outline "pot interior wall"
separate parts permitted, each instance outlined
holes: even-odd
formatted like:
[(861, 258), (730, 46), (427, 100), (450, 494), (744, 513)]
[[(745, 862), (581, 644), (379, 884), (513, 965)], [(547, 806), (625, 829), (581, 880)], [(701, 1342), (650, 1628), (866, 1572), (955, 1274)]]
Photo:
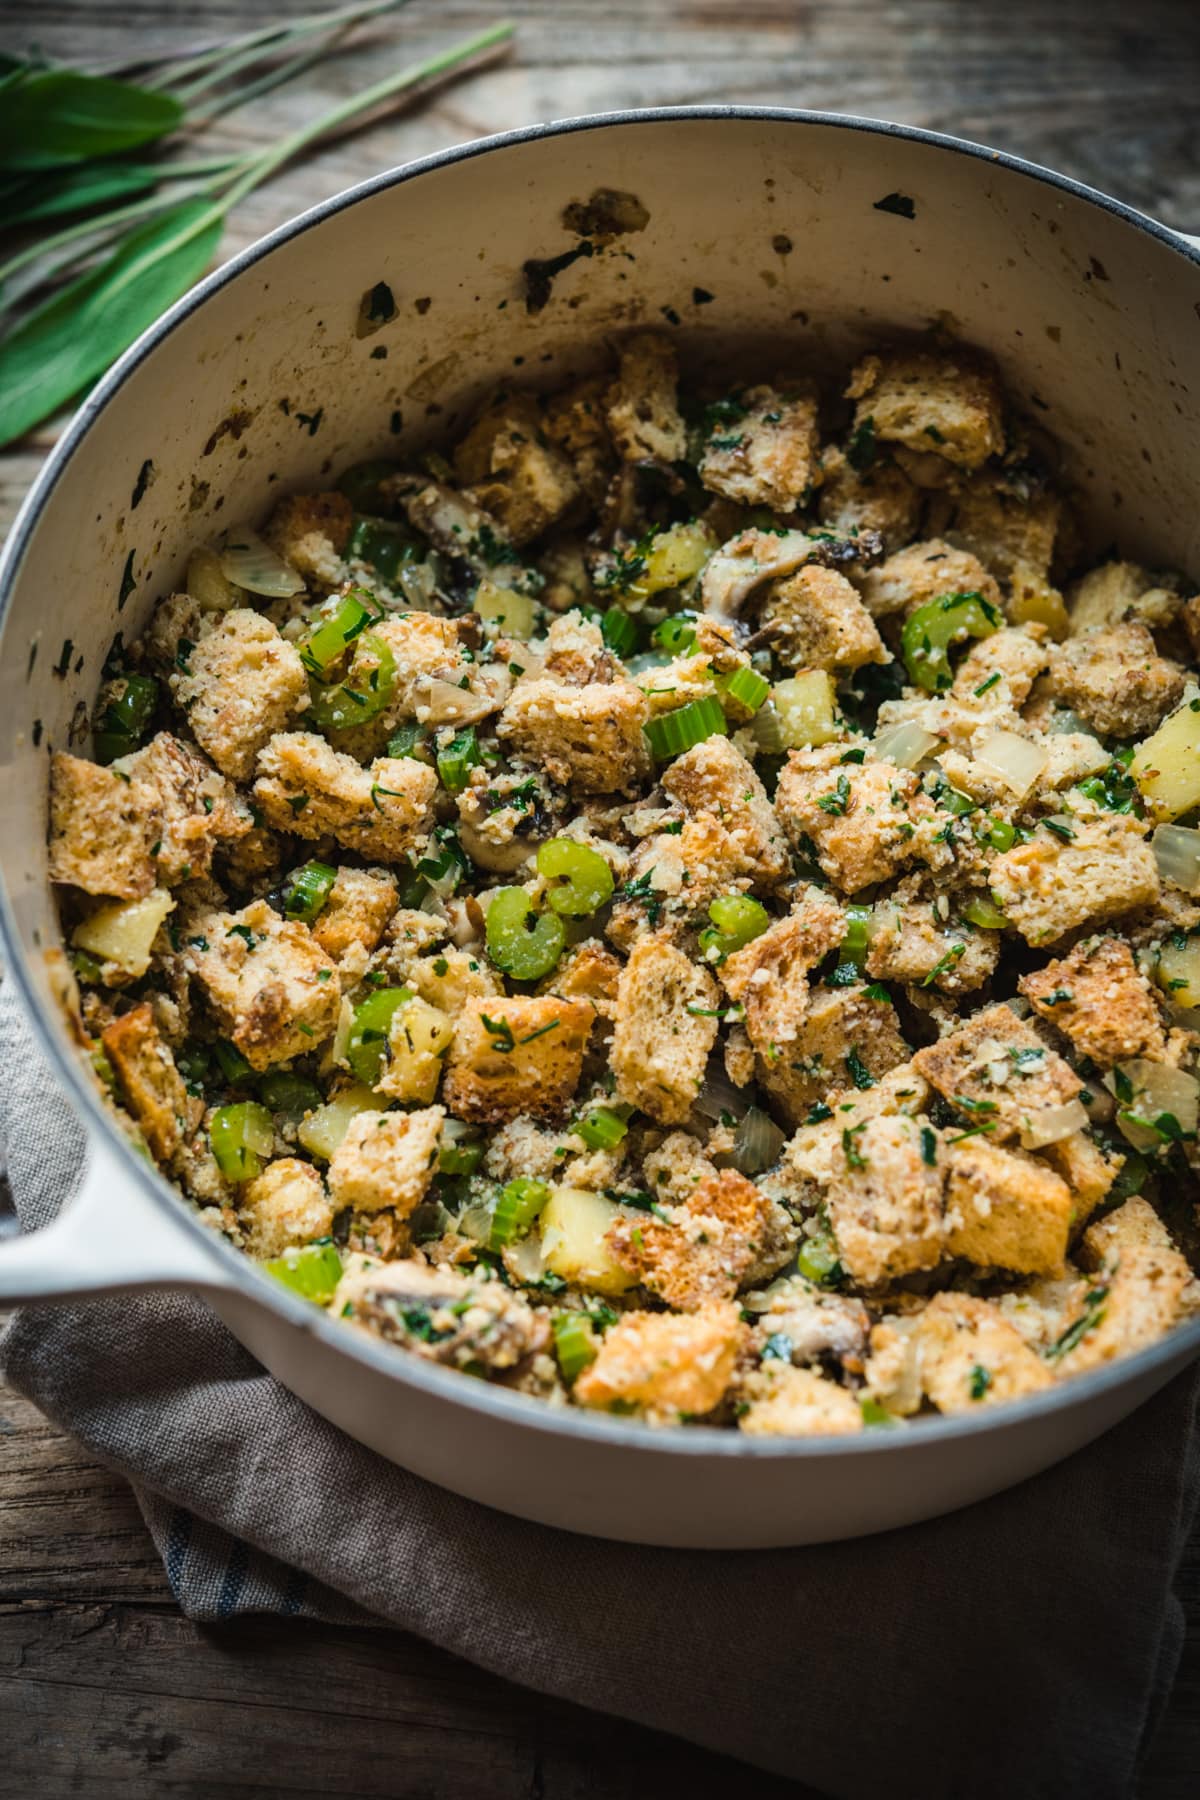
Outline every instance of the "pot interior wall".
[[(188, 549), (235, 523), (258, 520), (289, 487), (318, 487), (363, 455), (400, 453), (450, 429), (499, 380), (551, 382), (595, 359), (604, 337), (642, 323), (675, 333), (685, 354), (718, 363), (751, 343), (774, 365), (845, 358), (882, 331), (921, 332), (940, 324), (997, 356), (1016, 402), (1062, 439), (1091, 540), (1167, 566), (1200, 569), (1199, 526), (1186, 471), (1196, 443), (1200, 389), (1200, 270), (1169, 243), (1102, 206), (986, 158), (876, 130), (762, 116), (647, 119), (525, 139), (381, 186), (290, 237), (188, 306), (89, 415), (19, 538), (0, 655), (0, 812), (6, 885), (24, 948), (53, 944), (57, 933), (43, 868), (45, 778), (51, 748), (87, 749), (87, 717), (114, 634), (136, 637), (155, 599), (179, 580)], [(605, 188), (635, 196), (647, 216), (642, 228), (605, 238), (591, 221), (562, 214)], [(577, 253), (549, 278), (546, 304), (530, 311), (524, 262)], [(376, 291), (376, 312), (396, 314), (361, 336), (363, 299)]]

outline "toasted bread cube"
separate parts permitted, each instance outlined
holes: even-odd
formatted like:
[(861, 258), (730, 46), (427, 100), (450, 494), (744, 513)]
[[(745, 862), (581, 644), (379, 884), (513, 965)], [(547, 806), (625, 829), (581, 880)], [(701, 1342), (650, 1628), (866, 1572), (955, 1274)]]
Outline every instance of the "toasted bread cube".
[(530, 394), (505, 394), (484, 409), (454, 451), (454, 466), (467, 500), (498, 518), (511, 542), (519, 547), (538, 537), (574, 506), (582, 495), (570, 460), (545, 435), (539, 402)]
[(185, 670), (169, 677), (173, 694), (200, 746), (227, 777), (242, 783), (251, 776), (258, 753), (276, 733), (285, 731), (308, 695), (307, 677), (298, 651), (261, 614), (237, 607), (221, 616), (217, 625), (188, 653)]
[(856, 401), (855, 427), (864, 427), (870, 420), (876, 439), (905, 446), (915, 452), (936, 455), (959, 468), (974, 469), (1004, 448), (1003, 395), (996, 373), (984, 359), (967, 353), (896, 350), (883, 355), (868, 355), (854, 369), (846, 396)]
[(707, 813), (716, 817), (733, 840), (743, 864), (738, 873), (750, 875), (757, 883), (770, 884), (790, 871), (787, 845), (761, 781), (749, 760), (725, 737), (718, 735), (701, 742), (679, 756), (662, 776), (662, 788), (692, 816)]
[(785, 1052), (798, 1036), (809, 1010), (810, 996), (807, 976), (844, 937), (845, 919), (840, 905), (813, 888), (802, 898), (796, 910), (786, 918), (775, 922), (742, 949), (731, 954), (721, 967), (720, 976), (731, 997), (745, 1008), (746, 1031), (754, 1047), (765, 1054), (773, 1045)]
[(896, 1065), (866, 1090), (830, 1086), (813, 1119), (805, 1118), (783, 1152), (783, 1166), (797, 1179), (805, 1204), (816, 1204), (832, 1176), (834, 1153), (842, 1144), (842, 1132), (878, 1115), (918, 1116), (929, 1102), (930, 1088), (908, 1062)]
[(1028, 1274), (1057, 1274), (1063, 1269), (1072, 1214), (1072, 1197), (1069, 1187), (1057, 1174), (1034, 1159), (977, 1138), (948, 1146), (946, 1200), (947, 1252), (981, 1266)]
[(814, 990), (796, 1035), (790, 1039), (768, 1038), (757, 1043), (759, 1077), (776, 1101), (785, 1121), (798, 1127), (814, 1104), (855, 1079), (879, 1081), (892, 1069), (907, 1062), (910, 1054), (892, 1005), (859, 986), (836, 989), (821, 987)]
[(857, 585), (868, 610), (876, 618), (900, 612), (910, 612), (929, 601), (956, 592), (976, 592), (999, 610), (1001, 606), (1000, 587), (976, 557), (939, 539), (929, 539), (894, 552), (885, 562), (859, 577)]
[[(843, 1128), (842, 1140), (832, 1155), (832, 1177), (827, 1196), (829, 1217), (843, 1265), (855, 1283), (870, 1288), (900, 1276), (935, 1267), (943, 1256), (943, 1170), (938, 1160), (936, 1131), (905, 1116), (886, 1114)], [(934, 1160), (929, 1161), (931, 1141)]]
[(813, 564), (770, 586), (761, 614), (761, 626), (776, 629), (775, 649), (789, 668), (820, 668), (829, 671), (856, 669), (867, 663), (885, 663), (891, 660), (873, 620), (853, 585), (839, 572)]
[(1116, 1267), (1122, 1254), (1127, 1250), (1174, 1251), (1175, 1246), (1166, 1226), (1152, 1205), (1142, 1197), (1134, 1195), (1084, 1232), (1078, 1248), (1078, 1260), (1085, 1269), (1097, 1271)]
[(153, 1157), (161, 1164), (169, 1163), (188, 1132), (196, 1127), (204, 1108), (187, 1093), (170, 1048), (159, 1031), (150, 1004), (145, 1001), (109, 1024), (101, 1035), (101, 1043), (115, 1071), (123, 1099), (140, 1128)]
[(686, 1120), (704, 1080), (708, 1057), (716, 1040), (720, 993), (711, 976), (681, 951), (659, 938), (646, 938), (634, 946), (620, 977), (610, 1060), (619, 1097), (665, 1125)]
[(1155, 1231), (1140, 1211), (1119, 1221), (1104, 1238), (1101, 1225), (1090, 1228), (1092, 1254), (1104, 1257), (1096, 1272), (1081, 1294), (1066, 1327), (1049, 1353), (1059, 1376), (1080, 1374), (1146, 1347), (1165, 1335), (1182, 1317), (1194, 1279), (1188, 1261)]
[(796, 1367), (773, 1359), (748, 1372), (739, 1383), (739, 1430), (750, 1435), (806, 1436), (847, 1434), (863, 1430), (862, 1408), (853, 1394), (813, 1369)]
[(609, 378), (601, 374), (585, 377), (546, 399), (543, 422), (545, 434), (571, 461), (577, 481), (594, 505), (604, 499), (616, 460), (606, 418)]
[(330, 1235), (334, 1210), (320, 1177), (312, 1165), (291, 1156), (272, 1161), (240, 1191), (239, 1215), (248, 1254), (263, 1260), (277, 1258), (288, 1249)]
[(306, 925), (284, 919), (261, 899), (237, 912), (210, 912), (195, 920), (184, 950), (185, 967), (200, 984), (217, 1021), (254, 1069), (260, 1070), (317, 1049), (335, 1031), (340, 1005), (338, 983), (329, 979), (328, 961)]
[(137, 780), (149, 783), (157, 790), (161, 827), (155, 859), (160, 881), (167, 885), (209, 874), (215, 850), (242, 840), (253, 826), (249, 810), (240, 802), (228, 781), (197, 751), (168, 732), (160, 732), (130, 760), (129, 771)]
[(971, 993), (990, 978), (999, 960), (1000, 933), (974, 929), (965, 924), (945, 925), (934, 902), (886, 898), (877, 902), (866, 962), (866, 972), (876, 979), (920, 984), (948, 994)]
[(983, 1127), (993, 1144), (1002, 1142), (1020, 1133), (1035, 1114), (1077, 1100), (1083, 1085), (1079, 1077), (1059, 1055), (1046, 1047), (1036, 1033), (1005, 1004), (989, 1007), (934, 1044), (922, 1048), (912, 1057), (914, 1067), (973, 1127)]
[(1105, 814), (1093, 820), (1076, 819), (1073, 839), (1067, 842), (1045, 830), (996, 858), (991, 867), (991, 887), (999, 904), (1030, 945), (1055, 943), (1073, 929), (1157, 902), (1161, 884), (1153, 851), (1144, 838), (1145, 824), (1131, 815)]
[(146, 897), (156, 885), (155, 865), (151, 853), (161, 834), (161, 809), (157, 789), (142, 780), (125, 779), (108, 769), (65, 753), (55, 753), (51, 761), (49, 871), (51, 880), (71, 884), (90, 894), (131, 900)]
[(649, 770), (650, 764), (643, 728), (650, 711), (645, 697), (633, 682), (622, 679), (576, 686), (554, 679), (538, 677), (518, 681), (497, 723), (497, 735), (511, 751), (541, 765), (556, 784), (568, 785), (575, 794), (614, 794), (630, 790)]
[(1039, 1153), (1066, 1182), (1073, 1195), (1072, 1230), (1077, 1230), (1107, 1195), (1127, 1159), (1122, 1155), (1105, 1149), (1083, 1129), (1046, 1147)]
[(306, 580), (327, 588), (335, 587), (345, 575), (342, 559), (347, 547), (353, 523), (353, 507), (348, 497), (336, 489), (322, 492), (290, 495), (278, 504), (263, 532), (264, 540)]
[(194, 597), (185, 591), (169, 595), (160, 601), (149, 619), (140, 643), (143, 659), (149, 668), (162, 675), (169, 675), (186, 661), (195, 645), (214, 628), (220, 616), (205, 611)]
[(842, 766), (840, 745), (829, 745), (814, 749), (792, 751), (779, 777), (775, 801), (777, 816), (795, 847), (803, 849), (802, 839), (815, 844), (819, 864), (828, 878), (846, 895), (893, 877), (911, 856), (920, 783), (916, 774), (881, 761)]
[[(1046, 631), (1044, 626), (1035, 623), (1028, 626), (1002, 628), (976, 643), (958, 665), (950, 693), (952, 699), (968, 707), (979, 701), (986, 701), (988, 712), (1002, 708), (1016, 710), (1024, 706), (1037, 679), (1049, 665), (1052, 652), (1045, 642)], [(982, 696), (977, 691), (984, 683), (991, 683)]]
[(821, 477), (817, 424), (818, 410), (816, 398), (808, 394), (786, 397), (768, 384), (747, 389), (737, 397), (738, 416), (717, 425), (709, 435), (698, 469), (701, 482), (710, 490), (743, 506), (763, 506), (783, 515), (803, 504)]
[(500, 998), (470, 997), (465, 1002), (456, 1020), (454, 1041), (448, 1057), (444, 1093), (447, 1108), (458, 1117), (473, 1122), (498, 1122), (526, 1114), (534, 1118), (553, 1118), (563, 1114), (581, 1075), (583, 1053), (595, 1015), (588, 1003), (545, 995)]
[(616, 1016), (619, 982), (622, 965), (618, 958), (596, 939), (587, 939), (566, 953), (555, 971), (543, 981), (542, 990), (567, 999), (579, 999), (590, 1003), (601, 1018), (612, 1020)]
[(437, 1167), (445, 1109), (439, 1105), (410, 1112), (358, 1112), (329, 1162), (328, 1183), (335, 1210), (350, 1206), (356, 1213), (372, 1214), (385, 1209), (393, 1210), (401, 1220), (408, 1217), (422, 1200)]
[(669, 463), (684, 458), (687, 448), (687, 432), (677, 404), (677, 361), (673, 345), (664, 337), (653, 333), (642, 333), (623, 339), (618, 348), (618, 375), (607, 393), (607, 424), (614, 443), (625, 462), (637, 462), (648, 458)]
[(341, 866), (327, 900), (312, 928), (314, 938), (330, 958), (338, 960), (356, 945), (371, 953), (377, 946), (399, 903), (395, 880), (383, 869), (368, 870)]
[(638, 1312), (627, 1313), (607, 1332), (595, 1361), (578, 1377), (573, 1391), (576, 1402), (589, 1408), (612, 1411), (636, 1411), (653, 1423), (678, 1423), (682, 1417), (703, 1417), (718, 1405), (728, 1390), (745, 1332), (735, 1303), (719, 1300), (686, 1315)]
[(1052, 565), (1062, 513), (1062, 502), (1056, 494), (1011, 481), (1002, 473), (984, 472), (957, 489), (950, 537), (976, 556), (999, 579), (1013, 582), (1014, 590), (1020, 582), (1044, 581)]
[(911, 541), (919, 529), (923, 500), (919, 490), (896, 464), (879, 458), (867, 470), (855, 470), (840, 448), (826, 448), (823, 454), (823, 484), (818, 494), (817, 510), (821, 525), (843, 537), (873, 531), (879, 533), (889, 554)]
[(269, 824), (312, 840), (331, 834), (345, 848), (386, 861), (398, 861), (425, 836), (433, 821), (432, 804), (438, 786), (435, 770), (414, 759), (381, 757), (364, 769), (351, 756), (335, 751), (317, 734), (298, 732), (277, 734), (261, 754), (253, 795)]
[(762, 1251), (771, 1229), (771, 1205), (760, 1189), (733, 1169), (707, 1174), (670, 1215), (670, 1223), (654, 1218), (618, 1216), (605, 1238), (617, 1262), (644, 1287), (677, 1311), (693, 1311), (713, 1300), (732, 1298)]
[(1066, 1036), (1080, 1053), (1106, 1068), (1131, 1058), (1165, 1059), (1166, 1041), (1162, 1020), (1149, 982), (1137, 967), (1129, 944), (1112, 936), (1084, 939), (1065, 957), (1051, 961), (1020, 980), (1019, 987), (1040, 1014)]
[(1154, 730), (1183, 697), (1184, 671), (1180, 665), (1159, 655), (1152, 634), (1143, 624), (1131, 622), (1073, 637), (1057, 649), (1051, 666), (1050, 680), (1054, 694), (1101, 735), (1138, 739)]
[(1050, 1385), (1053, 1378), (1048, 1367), (994, 1304), (959, 1292), (937, 1294), (920, 1316), (916, 1329), (917, 1351), (922, 1385), (927, 1396), (942, 1413), (954, 1414), (1036, 1393)]
[[(1079, 579), (1068, 592), (1071, 637), (1106, 630), (1133, 618), (1156, 630), (1168, 624), (1181, 612), (1180, 595), (1161, 586), (1153, 575), (1140, 566), (1126, 562), (1110, 561), (1095, 568)], [(1188, 621), (1190, 602), (1182, 608), (1185, 626), (1191, 635), (1192, 628)]]
[(418, 957), (406, 965), (403, 982), (421, 998), (453, 1020), (458, 1018), (469, 998), (503, 996), (504, 989), (481, 951), (477, 953), (448, 944), (434, 953)]

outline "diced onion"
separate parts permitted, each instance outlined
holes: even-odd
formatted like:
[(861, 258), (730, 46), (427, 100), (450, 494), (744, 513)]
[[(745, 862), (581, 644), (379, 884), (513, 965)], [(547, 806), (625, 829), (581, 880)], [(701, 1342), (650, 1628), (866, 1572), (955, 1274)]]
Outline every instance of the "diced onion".
[(1048, 753), (1044, 749), (1013, 732), (1001, 730), (991, 734), (980, 748), (973, 753), (973, 759), (998, 776), (1017, 797), (1027, 794), (1049, 761)]
[(1200, 892), (1200, 830), (1169, 824), (1161, 824), (1153, 833), (1151, 844), (1160, 874), (1163, 879), (1191, 894)]
[(1094, 734), (1090, 725), (1077, 714), (1069, 710), (1056, 710), (1045, 728), (1048, 735), (1079, 735), (1092, 737)]
[(1064, 1104), (1038, 1110), (1027, 1115), (1021, 1125), (1020, 1142), (1025, 1149), (1036, 1150), (1061, 1141), (1086, 1127), (1089, 1122), (1089, 1115), (1080, 1101), (1076, 1099)]
[(436, 677), (421, 677), (414, 684), (413, 697), (416, 716), (421, 723), (428, 725), (461, 724), (478, 722), (497, 709), (496, 697), (490, 694), (480, 695)]
[(734, 1168), (748, 1178), (761, 1173), (774, 1163), (785, 1140), (785, 1134), (763, 1110), (752, 1106), (743, 1117), (736, 1131), (732, 1148), (732, 1163)]
[(433, 606), (437, 590), (437, 569), (432, 557), (424, 562), (409, 562), (400, 566), (391, 584), (393, 591), (401, 596), (409, 610), (428, 611)]
[(873, 746), (873, 755), (880, 760), (888, 761), (901, 768), (913, 769), (942, 742), (936, 735), (926, 730), (914, 721), (907, 721), (886, 728), (876, 736)]
[(505, 1265), (510, 1272), (524, 1283), (536, 1283), (546, 1275), (546, 1266), (541, 1238), (534, 1232), (507, 1247), (503, 1253)]
[[(1173, 1120), (1182, 1134), (1195, 1134), (1200, 1113), (1200, 1084), (1186, 1072), (1146, 1059), (1134, 1059), (1120, 1065), (1104, 1078), (1104, 1084), (1117, 1099), (1117, 1124), (1123, 1136), (1138, 1150), (1163, 1150), (1171, 1140), (1171, 1129), (1166, 1127), (1166, 1120)], [(1164, 1120), (1162, 1129), (1155, 1123)]]
[(719, 1121), (723, 1114), (738, 1120), (748, 1111), (750, 1103), (747, 1097), (732, 1085), (720, 1059), (714, 1056), (709, 1062), (706, 1078), (694, 1103), (693, 1110), (710, 1121)]
[(755, 715), (750, 727), (750, 733), (756, 746), (767, 755), (780, 755), (787, 747), (784, 738), (781, 718), (773, 702), (768, 699)]
[(219, 553), (220, 570), (227, 580), (251, 593), (272, 598), (286, 598), (304, 591), (305, 584), (301, 576), (255, 533), (243, 528), (232, 533)]
[(186, 590), (205, 612), (221, 612), (238, 606), (244, 597), (242, 590), (229, 580), (223, 571), (221, 561), (216, 552), (208, 548), (198, 548), (189, 558), (186, 575)]
[(491, 1238), (494, 1204), (486, 1201), (477, 1201), (465, 1210), (458, 1221), (457, 1230), (460, 1234), (482, 1245), (488, 1245)]

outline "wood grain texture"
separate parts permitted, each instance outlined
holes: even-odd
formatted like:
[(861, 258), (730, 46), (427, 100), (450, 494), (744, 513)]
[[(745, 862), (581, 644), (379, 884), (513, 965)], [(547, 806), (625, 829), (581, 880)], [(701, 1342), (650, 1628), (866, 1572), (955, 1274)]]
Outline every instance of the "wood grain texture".
[[(181, 1619), (129, 1489), (12, 1393), (0, 1395), (0, 1796), (84, 1794), (90, 1800), (207, 1800), (207, 1796), (420, 1796), (422, 1800), (634, 1800), (682, 1789), (695, 1800), (753, 1792), (759, 1800), (805, 1800), (806, 1791), (664, 1739), (510, 1687), (400, 1633), (338, 1630), (265, 1620), (206, 1630)], [(425, 55), (506, 15), (519, 21), (517, 48), (508, 59), (286, 169), (231, 216), (221, 253), (231, 254), (289, 216), (379, 169), (479, 135), (538, 120), (621, 107), (738, 101), (880, 115), (980, 140), (1060, 168), (1182, 228), (1200, 231), (1200, 8), (1183, 0), (1054, 0), (580, 0), (418, 0), (352, 53), (325, 60), (299, 83), (220, 123), (212, 141), (240, 150), (266, 144), (401, 61)], [(316, 0), (0, 0), (0, 45), (100, 64), (199, 42), (314, 8)], [(1140, 1800), (1191, 1800), (1200, 1785), (1200, 1534), (1181, 1574), (1191, 1631), (1175, 1695), (1140, 1789)], [(54, 424), (0, 457), (0, 529), (6, 528), (56, 432)]]

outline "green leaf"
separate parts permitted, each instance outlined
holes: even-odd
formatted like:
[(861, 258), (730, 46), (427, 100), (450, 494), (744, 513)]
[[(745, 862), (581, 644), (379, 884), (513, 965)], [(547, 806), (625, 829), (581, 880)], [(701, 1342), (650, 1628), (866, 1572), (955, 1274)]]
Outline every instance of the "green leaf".
[(64, 69), (35, 73), (7, 84), (0, 116), (0, 168), (7, 170), (45, 169), (123, 151), (159, 138), (177, 127), (185, 114), (181, 102), (172, 96), (105, 78)]
[(218, 245), (222, 227), (222, 215), (210, 200), (196, 199), (182, 202), (129, 236), (113, 256), (59, 293), (0, 344), (0, 445), (19, 437), (97, 378), (166, 308), (202, 276)]
[(0, 200), (4, 201), (3, 221), (5, 229), (86, 210), (111, 200), (120, 200), (154, 189), (170, 172), (161, 165), (100, 162), (52, 172), (32, 179), (0, 185)]

